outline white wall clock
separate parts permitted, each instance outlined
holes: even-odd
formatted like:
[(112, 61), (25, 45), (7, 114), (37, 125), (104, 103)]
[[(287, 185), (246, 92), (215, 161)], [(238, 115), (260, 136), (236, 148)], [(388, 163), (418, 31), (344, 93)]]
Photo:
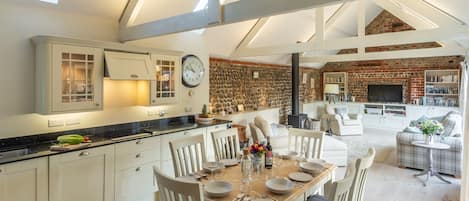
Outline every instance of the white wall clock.
[(199, 85), (202, 81), (204, 77), (205, 71), (205, 69), (203, 63), (197, 56), (193, 55), (187, 55), (183, 57), (182, 62), (182, 81), (185, 86), (190, 87), (195, 87)]

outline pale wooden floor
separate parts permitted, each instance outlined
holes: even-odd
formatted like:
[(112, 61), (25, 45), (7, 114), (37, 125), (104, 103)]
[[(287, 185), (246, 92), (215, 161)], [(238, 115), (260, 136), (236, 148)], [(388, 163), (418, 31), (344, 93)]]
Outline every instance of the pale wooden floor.
[[(444, 177), (452, 182), (452, 184), (447, 184), (442, 182), (435, 178), (431, 178), (427, 186), (423, 187), (421, 180), (424, 177), (415, 177), (412, 175), (421, 171), (419, 170), (397, 168), (396, 163), (396, 154), (395, 148), (389, 152), (387, 157), (376, 161), (370, 170), (366, 186), (365, 201), (459, 201), (460, 184), (460, 180), (449, 176)], [(374, 130), (365, 130), (364, 136), (358, 137), (364, 140), (372, 138), (372, 144), (377, 143), (376, 145), (388, 145), (395, 142), (395, 136), (394, 132), (385, 132)], [(342, 178), (346, 168), (338, 168), (336, 176), (338, 178)], [(388, 136), (380, 137), (384, 134)], [(390, 142), (389, 140), (394, 140), (394, 142)]]

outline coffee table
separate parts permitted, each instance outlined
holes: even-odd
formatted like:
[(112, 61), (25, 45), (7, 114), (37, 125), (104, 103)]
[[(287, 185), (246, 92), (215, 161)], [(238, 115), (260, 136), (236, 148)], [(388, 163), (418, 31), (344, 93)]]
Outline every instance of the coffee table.
[(433, 162), (432, 151), (435, 150), (446, 150), (450, 148), (450, 146), (446, 144), (441, 143), (437, 143), (427, 144), (423, 141), (413, 141), (411, 144), (415, 146), (427, 149), (427, 153), (428, 161), (427, 159), (428, 164), (427, 168), (422, 171), (421, 173), (413, 175), (415, 176), (419, 176), (426, 175), (427, 177), (423, 184), (425, 186), (427, 185), (428, 181), (431, 176), (434, 176), (443, 181), (449, 184), (451, 184), (451, 182), (447, 180), (446, 180), (435, 170), (433, 166)]

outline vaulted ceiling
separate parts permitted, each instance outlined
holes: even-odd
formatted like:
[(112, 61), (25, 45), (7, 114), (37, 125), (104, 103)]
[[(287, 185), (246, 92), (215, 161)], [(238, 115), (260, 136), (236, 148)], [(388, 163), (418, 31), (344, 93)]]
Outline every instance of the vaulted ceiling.
[[(274, 16), (269, 19), (250, 43), (250, 47), (256, 47), (272, 45), (279, 45), (292, 44), (298, 41), (305, 42), (315, 33), (315, 9), (310, 9), (297, 12)], [(256, 19), (244, 22), (208, 28), (203, 30), (194, 31), (185, 34), (192, 34), (196, 37), (201, 37), (206, 44), (209, 53), (214, 56), (229, 57), (256, 22)], [(2, 0), (35, 7), (52, 7), (58, 10), (69, 12), (74, 12), (86, 15), (93, 15), (118, 21), (127, 3), (127, 0), (60, 0), (59, 5), (53, 5), (44, 3), (37, 0)], [(145, 0), (142, 7), (133, 24), (139, 24), (182, 14), (192, 12), (203, 0)], [(343, 11), (340, 16), (330, 27), (326, 29), (326, 39), (333, 39), (353, 36), (357, 36), (357, 18), (358, 4), (354, 1), (350, 6)], [(424, 0), (428, 3), (446, 13), (465, 24), (469, 24), (468, 0)], [(281, 55), (241, 58), (247, 60), (251, 60), (285, 64), (289, 64), (289, 55)], [(384, 9), (377, 5), (374, 0), (365, 0), (366, 4), (366, 25), (371, 21)], [(329, 19), (341, 6), (341, 4), (325, 7), (325, 19)], [(460, 46), (467, 48), (469, 47), (469, 40), (457, 41)], [(323, 51), (308, 54), (336, 54), (338, 51)], [(226, 0), (221, 3), (233, 2), (237, 0)], [(321, 66), (321, 63), (316, 63), (311, 66)], [(404, 12), (410, 12), (405, 9)]]

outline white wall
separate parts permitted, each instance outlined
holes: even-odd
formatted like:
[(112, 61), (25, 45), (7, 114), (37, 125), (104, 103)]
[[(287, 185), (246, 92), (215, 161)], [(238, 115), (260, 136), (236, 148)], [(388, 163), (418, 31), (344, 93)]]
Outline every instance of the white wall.
[[(194, 112), (198, 112), (204, 104), (209, 102), (208, 93), (208, 52), (204, 50), (205, 46), (200, 38), (181, 36), (169, 36), (161, 38), (134, 42), (133, 43), (150, 47), (183, 50), (196, 55), (202, 59), (206, 67), (207, 74), (201, 86), (195, 88), (193, 97), (188, 96), (188, 89), (183, 90), (180, 104), (170, 106), (148, 107), (135, 106), (136, 98), (136, 81), (118, 81), (104, 80), (104, 111), (45, 116), (34, 113), (34, 47), (30, 41), (31, 37), (38, 35), (51, 35), (76, 38), (109, 41), (117, 41), (118, 33), (118, 25), (116, 19), (88, 16), (58, 10), (51, 7), (36, 7), (23, 3), (16, 4), (11, 2), (0, 1), (0, 39), (0, 57), (2, 73), (0, 73), (0, 131), (0, 139), (56, 131), (145, 120), (159, 118), (154, 116), (148, 116), (148, 110), (168, 110), (170, 116), (180, 115), (184, 113), (184, 107), (192, 107)], [(63, 119), (76, 118), (81, 120), (81, 125), (56, 128), (48, 128), (48, 119)]]

